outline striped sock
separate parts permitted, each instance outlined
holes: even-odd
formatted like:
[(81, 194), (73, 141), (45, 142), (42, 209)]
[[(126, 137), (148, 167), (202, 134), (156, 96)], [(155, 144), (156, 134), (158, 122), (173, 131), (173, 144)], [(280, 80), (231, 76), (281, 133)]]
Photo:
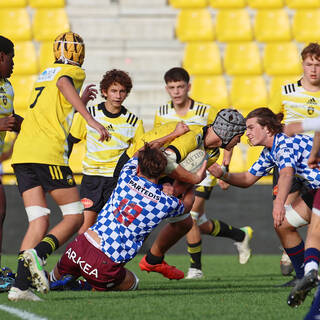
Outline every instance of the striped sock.
[(296, 273), (297, 278), (300, 279), (304, 276), (304, 268), (303, 270), (304, 262), (304, 243), (302, 240), (301, 242), (298, 246), (291, 248), (284, 248), (284, 249), (290, 258), (291, 261)]
[(201, 244), (201, 239), (198, 243), (192, 244), (188, 243), (188, 249), (187, 249), (190, 256), (190, 261), (191, 263), (190, 267), (193, 268), (200, 269), (201, 271), (201, 255), (202, 251)]
[(53, 235), (51, 234), (49, 234), (45, 236), (41, 241), (34, 249), (36, 250), (38, 257), (45, 260), (49, 255), (59, 247), (59, 242), (57, 238)]
[(318, 249), (314, 248), (309, 248), (305, 250), (304, 257), (304, 271), (306, 275), (310, 270), (318, 270), (319, 266), (320, 251)]

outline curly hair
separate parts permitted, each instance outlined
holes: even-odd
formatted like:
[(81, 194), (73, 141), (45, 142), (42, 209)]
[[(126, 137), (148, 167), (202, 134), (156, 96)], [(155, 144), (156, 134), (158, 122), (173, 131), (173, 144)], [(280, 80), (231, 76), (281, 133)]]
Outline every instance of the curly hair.
[(148, 178), (158, 178), (164, 171), (167, 164), (167, 160), (163, 153), (160, 149), (156, 148), (151, 148), (149, 144), (145, 143), (144, 147), (140, 152), (139, 150), (138, 159), (138, 163), (141, 173)]
[(103, 90), (107, 91), (110, 86), (114, 83), (118, 83), (124, 87), (125, 87), (127, 94), (129, 94), (132, 88), (132, 81), (128, 73), (124, 71), (116, 69), (112, 69), (112, 70), (106, 72), (103, 77), (100, 83), (100, 91), (103, 98), (105, 98), (102, 92), (102, 90)]
[(247, 115), (246, 120), (253, 118), (257, 118), (257, 122), (263, 127), (267, 127), (268, 129), (273, 135), (279, 133), (283, 132), (283, 124), (280, 122), (282, 121), (284, 116), (283, 113), (280, 113), (276, 114), (271, 110), (268, 108), (262, 107), (264, 108), (258, 108), (252, 111)]

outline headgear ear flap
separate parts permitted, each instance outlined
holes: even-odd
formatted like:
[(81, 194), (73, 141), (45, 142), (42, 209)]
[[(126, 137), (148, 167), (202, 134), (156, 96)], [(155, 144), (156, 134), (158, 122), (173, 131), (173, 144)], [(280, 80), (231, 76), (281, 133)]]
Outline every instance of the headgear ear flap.
[(78, 34), (71, 32), (61, 33), (55, 40), (54, 43), (53, 48), (55, 59), (60, 61), (64, 63), (73, 62), (80, 66), (84, 63), (85, 50), (85, 46), (82, 38)]
[(222, 148), (225, 148), (232, 139), (236, 136), (244, 133), (246, 129), (245, 120), (241, 113), (234, 109), (228, 108), (230, 109), (222, 109), (217, 115), (212, 125), (213, 130), (218, 136), (222, 141)]

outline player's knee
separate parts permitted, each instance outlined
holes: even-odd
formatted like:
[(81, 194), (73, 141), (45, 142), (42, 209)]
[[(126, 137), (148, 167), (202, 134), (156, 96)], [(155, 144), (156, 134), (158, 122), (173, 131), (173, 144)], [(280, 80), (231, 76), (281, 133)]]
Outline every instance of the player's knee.
[(82, 203), (80, 201), (76, 201), (76, 202), (69, 203), (64, 205), (61, 205), (59, 206), (61, 211), (63, 215), (76, 215), (83, 214), (84, 207)]
[(191, 215), (189, 215), (184, 219), (182, 220), (171, 224), (174, 229), (179, 233), (187, 233), (192, 228), (193, 224), (193, 218), (192, 220)]
[(289, 225), (295, 228), (299, 228), (300, 227), (308, 224), (308, 221), (307, 221), (301, 217), (299, 213), (290, 205), (286, 205), (285, 208), (285, 215), (287, 222), (288, 220)]
[(50, 209), (39, 206), (29, 206), (25, 208), (25, 209), (27, 213), (29, 223), (30, 222), (41, 217), (49, 215), (51, 211), (50, 210)]
[(115, 290), (124, 291), (133, 291), (138, 289), (139, 282), (139, 278), (137, 277), (135, 273), (127, 269), (124, 270), (126, 270), (126, 274), (124, 279), (115, 289)]

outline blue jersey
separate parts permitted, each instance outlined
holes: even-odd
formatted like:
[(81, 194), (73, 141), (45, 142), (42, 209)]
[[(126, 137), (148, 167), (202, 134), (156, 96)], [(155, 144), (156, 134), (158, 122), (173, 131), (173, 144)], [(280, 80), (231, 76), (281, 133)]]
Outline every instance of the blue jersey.
[(291, 167), (294, 169), (294, 173), (297, 178), (302, 181), (304, 185), (310, 189), (316, 189), (320, 188), (320, 171), (317, 169), (311, 169), (307, 164), (313, 142), (313, 138), (306, 135), (296, 135), (292, 137), (289, 137), (282, 133), (280, 133), (275, 135), (272, 148), (270, 149), (265, 147), (262, 151), (259, 158), (252, 166), (249, 170), (250, 173), (255, 176), (262, 176), (267, 175), (272, 168), (276, 165), (278, 167), (279, 171), (286, 167)]
[(141, 247), (145, 239), (150, 233), (163, 219), (183, 214), (184, 210), (184, 205), (177, 197), (169, 196), (162, 192), (162, 186), (155, 184), (144, 178), (137, 175), (137, 167), (138, 163), (137, 158), (133, 158), (126, 163), (121, 172), (117, 185), (108, 201), (99, 214), (96, 222), (90, 229), (97, 232), (101, 241), (100, 243), (101, 249), (109, 258), (118, 263), (125, 263), (132, 259), (137, 253)]

